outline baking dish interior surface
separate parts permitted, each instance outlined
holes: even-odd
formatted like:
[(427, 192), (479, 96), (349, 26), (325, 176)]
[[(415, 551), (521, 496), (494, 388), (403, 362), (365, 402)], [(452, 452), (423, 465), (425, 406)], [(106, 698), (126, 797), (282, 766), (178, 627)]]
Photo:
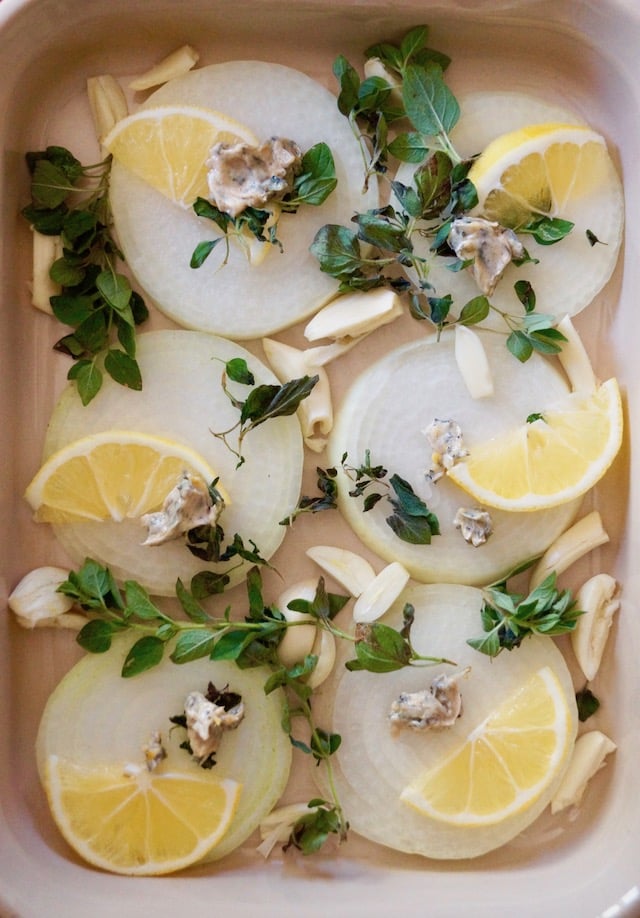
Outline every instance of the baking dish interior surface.
[[(637, 766), (640, 755), (638, 658), (640, 654), (640, 580), (638, 575), (640, 491), (633, 458), (640, 429), (637, 347), (640, 324), (635, 301), (640, 282), (640, 233), (635, 216), (640, 193), (636, 154), (640, 143), (640, 92), (637, 81), (640, 12), (632, 1), (569, 0), (506, 2), (348, 2), (344, 0), (240, 0), (165, 2), (2, 0), (0, 7), (0, 117), (3, 232), (0, 245), (0, 396), (4, 465), (1, 487), (3, 539), (1, 588), (3, 601), (30, 568), (68, 562), (48, 527), (34, 524), (22, 496), (40, 461), (48, 419), (64, 384), (68, 365), (51, 347), (59, 335), (51, 319), (30, 306), (31, 244), (29, 228), (19, 212), (27, 204), (29, 179), (23, 154), (55, 143), (69, 148), (84, 162), (96, 152), (85, 88), (87, 77), (109, 72), (125, 83), (179, 46), (189, 44), (200, 52), (199, 66), (225, 61), (262, 60), (297, 68), (336, 94), (332, 63), (340, 53), (360, 67), (364, 49), (375, 42), (400, 39), (413, 25), (429, 24), (429, 44), (452, 57), (446, 80), (457, 95), (483, 89), (529, 93), (572, 111), (605, 137), (624, 186), (626, 220), (622, 250), (615, 272), (594, 303), (574, 319), (600, 380), (616, 375), (623, 394), (626, 439), (611, 471), (584, 502), (583, 511), (598, 510), (610, 540), (566, 576), (571, 588), (600, 570), (610, 572), (622, 586), (623, 601), (594, 690), (603, 702), (594, 725), (615, 739), (617, 750), (591, 782), (587, 799), (573, 817), (546, 815), (506, 846), (472, 861), (439, 861), (401, 854), (354, 837), (332, 852), (307, 858), (292, 850), (261, 859), (252, 838), (219, 864), (196, 866), (169, 878), (133, 878), (107, 875), (79, 862), (56, 833), (37, 774), (33, 746), (43, 706), (61, 677), (83, 654), (70, 633), (60, 629), (22, 630), (7, 609), (0, 622), (2, 713), (0, 856), (0, 912), (6, 916), (145, 915), (170, 916), (180, 909), (219, 908), (230, 914), (299, 915), (383, 915), (396, 908), (444, 916), (631, 916), (640, 914), (640, 799)], [(359, 545), (331, 513), (297, 522), (276, 557), (276, 568), (297, 572), (293, 580), (318, 574), (303, 550), (315, 544)], [(389, 345), (380, 331), (367, 342), (366, 360), (382, 358)], [(148, 329), (175, 329), (173, 321), (153, 309)], [(284, 799), (294, 801), (310, 782), (295, 776)], [(314, 487), (316, 463), (307, 459), (302, 489)], [(351, 380), (336, 374), (335, 403), (343, 398)], [(411, 342), (417, 331), (407, 322), (397, 343)], [(283, 339), (301, 347), (300, 327), (284, 333)], [(264, 580), (275, 593), (279, 580), (268, 571)]]

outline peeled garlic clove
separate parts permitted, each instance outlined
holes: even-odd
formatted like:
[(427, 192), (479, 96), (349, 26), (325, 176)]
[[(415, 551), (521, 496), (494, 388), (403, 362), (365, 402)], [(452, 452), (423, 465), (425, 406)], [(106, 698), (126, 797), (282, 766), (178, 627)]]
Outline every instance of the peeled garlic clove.
[(589, 357), (585, 347), (569, 316), (565, 316), (558, 324), (557, 328), (567, 339), (562, 345), (558, 358), (568, 378), (573, 391), (594, 392), (597, 386), (597, 380)]
[(315, 452), (320, 452), (325, 448), (328, 436), (333, 426), (333, 412), (329, 380), (325, 370), (320, 366), (312, 366), (307, 359), (306, 352), (272, 339), (263, 339), (263, 350), (275, 374), (282, 383), (289, 380), (306, 376), (318, 376), (318, 380), (311, 392), (301, 403), (297, 411), (305, 444)]
[(336, 645), (335, 636), (330, 632), (323, 628), (318, 631), (311, 653), (317, 656), (317, 664), (307, 680), (307, 685), (312, 689), (318, 688), (328, 677), (331, 673), (335, 664), (336, 654)]
[(363, 557), (351, 551), (334, 546), (318, 545), (307, 549), (306, 554), (326, 573), (339, 583), (352, 597), (359, 597), (364, 590), (373, 582), (376, 576), (374, 569)]
[(575, 597), (576, 607), (585, 613), (577, 619), (576, 627), (570, 634), (574, 654), (587, 680), (590, 681), (594, 679), (598, 671), (615, 612), (620, 608), (620, 601), (618, 597), (619, 587), (615, 579), (607, 574), (601, 573), (587, 580), (578, 591)]
[(402, 102), (401, 84), (398, 76), (389, 70), (378, 57), (373, 57), (366, 60), (363, 67), (365, 78), (375, 77), (379, 77), (385, 80), (391, 86), (392, 90), (390, 97), (391, 101)]
[(491, 396), (494, 392), (494, 385), (490, 365), (480, 337), (471, 329), (463, 325), (455, 325), (454, 353), (457, 365), (468, 391), (472, 398), (476, 399)]
[(392, 562), (385, 567), (363, 591), (355, 602), (353, 613), (355, 623), (367, 623), (372, 622), (381, 617), (390, 607), (402, 592), (409, 580), (411, 574), (398, 562)]
[(158, 86), (186, 73), (193, 68), (199, 59), (199, 53), (189, 45), (185, 45), (170, 54), (160, 62), (130, 82), (129, 87), (135, 91), (141, 91)]
[(567, 771), (556, 793), (551, 802), (552, 815), (570, 806), (576, 805), (580, 802), (589, 781), (604, 764), (605, 757), (616, 749), (616, 745), (605, 735), (599, 731), (594, 730), (583, 734), (577, 739)]
[(128, 115), (128, 106), (123, 90), (115, 78), (108, 74), (87, 78), (87, 92), (96, 135), (100, 143), (117, 123)]
[(596, 511), (592, 511), (559, 536), (546, 551), (532, 572), (529, 586), (531, 591), (539, 585), (554, 571), (559, 575), (585, 554), (609, 541), (609, 537), (602, 525), (600, 514)]
[(317, 631), (315, 620), (309, 613), (296, 611), (288, 608), (288, 604), (295, 599), (300, 599), (312, 601), (315, 596), (317, 585), (315, 581), (307, 580), (298, 583), (290, 587), (279, 596), (276, 602), (276, 606), (288, 622), (309, 622), (309, 624), (296, 624), (287, 628), (278, 648), (278, 657), (285, 666), (290, 667), (302, 661), (307, 655), (311, 653), (316, 639)]
[(58, 587), (68, 579), (68, 571), (58, 567), (44, 566), (33, 570), (23, 577), (8, 598), (8, 606), (15, 614), (19, 623), (24, 627), (29, 628), (52, 624), (54, 620), (68, 612), (74, 605), (73, 599), (57, 591)]
[(394, 291), (387, 288), (376, 288), (370, 291), (358, 291), (338, 297), (321, 309), (307, 325), (303, 332), (308, 341), (313, 341), (323, 338), (335, 338), (354, 337), (369, 333), (377, 328), (389, 323), (401, 315), (403, 311), (399, 296)]
[(31, 301), (33, 306), (48, 314), (52, 314), (52, 309), (49, 297), (61, 294), (61, 286), (52, 280), (49, 272), (54, 262), (62, 256), (62, 242), (60, 236), (53, 236), (45, 235), (33, 230), (32, 248), (33, 256), (33, 265), (31, 291)]

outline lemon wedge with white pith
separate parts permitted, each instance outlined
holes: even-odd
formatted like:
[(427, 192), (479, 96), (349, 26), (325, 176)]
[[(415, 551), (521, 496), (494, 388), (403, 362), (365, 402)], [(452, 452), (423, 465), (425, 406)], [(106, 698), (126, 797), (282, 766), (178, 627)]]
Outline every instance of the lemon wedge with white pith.
[(243, 142), (256, 146), (260, 141), (249, 128), (223, 113), (194, 106), (167, 105), (139, 111), (118, 122), (104, 140), (104, 146), (122, 165), (176, 203), (189, 207), (199, 195), (205, 198), (208, 194), (207, 173), (207, 162), (212, 147), (218, 142), (231, 143)]
[(126, 763), (101, 766), (86, 766), (52, 754), (46, 764), (45, 785), (53, 817), (65, 839), (87, 862), (115, 873), (135, 875), (157, 875), (176, 871), (199, 861), (224, 837), (231, 823), (239, 801), (242, 785), (228, 778), (218, 780), (205, 772), (196, 775), (190, 771), (164, 771), (161, 764), (158, 771), (126, 769)]
[(510, 511), (532, 511), (556, 506), (579, 497), (596, 484), (608, 470), (621, 446), (623, 427), (621, 396), (616, 378), (610, 378), (591, 393), (572, 392), (555, 404), (533, 415), (517, 428), (483, 442), (469, 445), (469, 456), (449, 470), (449, 478), (483, 504)]
[[(107, 430), (74, 441), (54, 453), (43, 465), (27, 488), (24, 496), (35, 512), (35, 518), (42, 522), (62, 523), (83, 520), (113, 520), (119, 522), (127, 518), (137, 518), (152, 510), (158, 509), (184, 472), (188, 472), (199, 486), (207, 488), (216, 477), (216, 473), (197, 452), (180, 443), (140, 432)], [(223, 491), (222, 496), (228, 503), (228, 496)]]
[(597, 191), (606, 180), (609, 163), (609, 157), (604, 138), (588, 127), (571, 124), (552, 123), (531, 125), (501, 136), (490, 143), (470, 169), (469, 178), (478, 191), (478, 211), (490, 219), (514, 228), (524, 225), (533, 217), (540, 215), (562, 217), (572, 202), (585, 198)]
[(566, 761), (572, 742), (571, 718), (564, 693), (557, 677), (549, 667), (540, 670), (506, 700), (483, 722), (477, 726), (459, 749), (404, 789), (400, 795), (403, 801), (433, 819), (461, 826), (479, 826), (497, 823), (531, 806), (555, 778)]

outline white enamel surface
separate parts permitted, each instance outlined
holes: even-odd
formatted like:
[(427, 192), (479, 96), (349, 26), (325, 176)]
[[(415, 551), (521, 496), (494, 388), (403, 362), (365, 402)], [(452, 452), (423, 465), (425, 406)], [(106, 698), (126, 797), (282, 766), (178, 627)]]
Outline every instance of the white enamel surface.
[[(333, 90), (332, 61), (339, 52), (358, 63), (363, 48), (383, 38), (398, 37), (419, 21), (432, 23), (431, 44), (451, 54), (450, 82), (456, 93), (506, 88), (540, 95), (555, 105), (570, 108), (608, 138), (622, 176), (631, 217), (640, 198), (637, 152), (640, 144), (637, 49), (640, 45), (640, 14), (635, 0), (433, 0), (399, 0), (395, 3), (302, 0), (289, 4), (268, 0), (169, 3), (164, 0), (101, 0), (80, 4), (71, 0), (0, 0), (0, 56), (1, 212), (5, 223), (0, 245), (0, 418), (4, 440), (0, 503), (4, 527), (0, 589), (4, 599), (30, 567), (69, 562), (46, 528), (34, 526), (20, 496), (39, 460), (49, 413), (64, 384), (68, 362), (49, 350), (61, 331), (30, 306), (31, 239), (28, 229), (16, 215), (28, 195), (22, 152), (52, 143), (67, 144), (88, 163), (98, 155), (84, 90), (86, 77), (111, 71), (126, 82), (186, 42), (198, 48), (203, 63), (261, 58), (300, 68)], [(640, 281), (640, 235), (636, 219), (627, 220), (623, 265), (593, 305), (575, 319), (600, 379), (616, 372), (625, 393), (629, 431), (624, 454), (586, 506), (599, 508), (612, 540), (564, 575), (574, 587), (599, 570), (609, 570), (622, 585), (622, 607), (615, 620), (593, 690), (604, 702), (589, 725), (615, 740), (617, 752), (591, 782), (578, 813), (537, 824), (506, 847), (479, 860), (451, 866), (384, 851), (353, 836), (339, 852), (312, 861), (276, 851), (267, 863), (254, 850), (258, 836), (218, 868), (197, 868), (180, 877), (136, 881), (91, 871), (72, 857), (52, 825), (37, 778), (33, 748), (38, 721), (49, 693), (80, 654), (68, 633), (39, 630), (28, 634), (5, 615), (0, 622), (0, 674), (2, 745), (0, 756), (0, 913), (37, 918), (56, 909), (67, 918), (91, 914), (99, 918), (165, 918), (200, 909), (211, 897), (227, 912), (298, 918), (303, 901), (306, 916), (325, 918), (329, 898), (336, 916), (387, 916), (391, 910), (420, 913), (428, 901), (439, 918), (566, 918), (574, 915), (634, 918), (640, 909), (638, 761), (640, 757), (640, 726), (628, 713), (637, 698), (637, 663), (640, 653), (640, 540), (633, 524), (640, 510), (637, 474), (628, 458), (640, 449), (637, 389), (637, 345), (640, 329), (636, 300)], [(363, 547), (331, 513), (300, 519), (274, 561), (291, 581), (319, 573), (304, 551), (316, 544), (340, 545), (365, 555), (377, 573), (385, 563)], [(366, 364), (388, 352), (391, 329), (396, 343), (412, 341), (424, 331), (403, 317), (331, 365), (338, 402), (354, 376), (352, 360)], [(309, 799), (311, 780), (302, 775), (287, 791), (283, 803)], [(315, 465), (326, 460), (314, 455), (306, 465), (304, 493), (315, 493)], [(266, 573), (265, 599), (272, 602), (283, 588), (282, 579)], [(242, 589), (228, 598), (240, 615), (247, 607)], [(303, 348), (302, 328), (283, 339)], [(577, 687), (584, 683), (563, 641)], [(154, 328), (170, 324), (155, 315)], [(327, 588), (341, 591), (328, 577)]]

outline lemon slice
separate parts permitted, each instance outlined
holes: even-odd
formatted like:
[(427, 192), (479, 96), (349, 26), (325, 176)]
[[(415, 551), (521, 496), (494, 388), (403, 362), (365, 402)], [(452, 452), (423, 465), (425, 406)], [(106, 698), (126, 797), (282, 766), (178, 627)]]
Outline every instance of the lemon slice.
[(120, 764), (100, 767), (80, 765), (52, 754), (47, 761), (45, 786), (53, 817), (62, 834), (75, 851), (89, 863), (115, 873), (138, 875), (157, 875), (176, 871), (202, 859), (226, 833), (233, 819), (241, 791), (240, 784), (230, 779), (217, 780), (213, 775), (174, 771), (149, 772), (146, 768), (130, 773)]
[(470, 445), (469, 457), (456, 465), (449, 472), (450, 479), (468, 492), (481, 503), (507, 510), (529, 511), (556, 506), (579, 497), (596, 484), (609, 468), (621, 446), (623, 426), (620, 391), (616, 379), (612, 377), (591, 393), (572, 393), (519, 427), (476, 445)]
[(530, 125), (498, 137), (488, 145), (470, 169), (468, 177), (475, 186), (478, 194), (478, 204), (476, 210), (488, 218), (515, 229), (523, 226), (537, 216), (559, 217), (566, 213), (572, 202), (587, 198), (597, 192), (606, 180), (609, 164), (609, 156), (604, 138), (588, 127), (574, 124), (551, 123)]
[(112, 520), (119, 522), (127, 518), (137, 518), (145, 513), (159, 508), (185, 471), (190, 473), (196, 485), (206, 488), (217, 476), (206, 460), (193, 450), (177, 442), (135, 431), (104, 430), (73, 441), (52, 455), (43, 465), (27, 488), (25, 497), (34, 510), (36, 520), (43, 522), (62, 523), (80, 520)]
[(482, 723), (475, 728), (460, 749), (406, 787), (401, 794), (401, 800), (434, 819), (461, 826), (479, 826), (495, 824), (530, 807), (550, 785), (566, 760), (572, 740), (571, 719), (564, 692), (557, 678), (550, 668), (545, 667), (533, 675), (521, 688), (508, 698)]
[(236, 120), (220, 112), (189, 105), (166, 105), (142, 110), (119, 121), (103, 141), (105, 147), (119, 163), (174, 202), (189, 208), (198, 196), (206, 197), (208, 193), (206, 161), (214, 144), (244, 142), (255, 146), (260, 142), (251, 130)]

